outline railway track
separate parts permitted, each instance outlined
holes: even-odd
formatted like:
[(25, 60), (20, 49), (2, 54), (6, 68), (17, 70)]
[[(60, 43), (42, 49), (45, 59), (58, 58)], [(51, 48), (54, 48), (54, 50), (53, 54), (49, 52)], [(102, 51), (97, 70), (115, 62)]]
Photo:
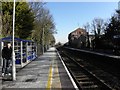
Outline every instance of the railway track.
[(110, 74), (109, 74), (106, 72), (105, 72), (102, 70), (93, 66), (81, 59), (75, 57), (71, 55), (71, 54), (64, 51), (62, 51), (60, 50), (59, 52), (62, 58), (69, 70), (75, 81), (79, 88), (79, 89), (84, 90), (88, 89), (91, 90), (118, 90), (120, 89), (120, 85), (118, 79)]

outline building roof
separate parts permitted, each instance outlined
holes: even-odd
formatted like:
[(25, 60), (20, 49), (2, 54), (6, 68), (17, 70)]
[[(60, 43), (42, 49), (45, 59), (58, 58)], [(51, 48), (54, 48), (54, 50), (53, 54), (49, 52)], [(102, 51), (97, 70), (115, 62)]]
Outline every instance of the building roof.
[[(12, 41), (12, 37), (11, 36), (9, 37), (1, 38), (0, 41)], [(18, 38), (15, 37), (14, 40), (17, 41), (29, 42), (33, 42), (30, 40), (26, 40)]]
[(81, 28), (77, 28), (77, 29), (71, 32), (71, 34), (74, 33), (78, 34), (76, 35), (86, 34), (87, 33), (85, 29)]

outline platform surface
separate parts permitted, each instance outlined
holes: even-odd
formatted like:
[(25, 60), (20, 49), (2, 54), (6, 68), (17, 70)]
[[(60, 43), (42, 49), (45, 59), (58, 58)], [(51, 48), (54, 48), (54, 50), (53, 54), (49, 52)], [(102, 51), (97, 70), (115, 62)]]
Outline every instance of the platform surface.
[(0, 86), (2, 86), (3, 90), (13, 90), (17, 88), (24, 88), (35, 89), (35, 88), (40, 90), (41, 89), (45, 89), (50, 90), (51, 88), (54, 89), (59, 89), (63, 90), (61, 89), (67, 90), (65, 89), (71, 90), (75, 90), (75, 89), (65, 69), (62, 62), (61, 61), (57, 53), (55, 48), (53, 47), (51, 48), (46, 52), (35, 60), (30, 63), (22, 69), (21, 70), (17, 72), (16, 77), (17, 80), (15, 81), (2, 81)]

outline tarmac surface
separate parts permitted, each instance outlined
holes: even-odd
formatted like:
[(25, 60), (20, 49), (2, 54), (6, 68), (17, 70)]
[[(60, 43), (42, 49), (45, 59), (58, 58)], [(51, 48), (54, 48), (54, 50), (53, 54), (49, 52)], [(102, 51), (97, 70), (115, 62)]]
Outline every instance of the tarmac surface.
[(72, 83), (70, 78), (67, 73), (65, 68), (64, 67), (63, 63), (62, 63), (60, 58), (59, 57), (55, 48), (53, 47), (51, 48), (46, 52), (42, 55), (33, 61), (31, 62), (23, 68), (17, 72), (16, 77), (16, 81), (2, 81), (2, 79), (0, 76), (0, 88), (2, 88), (2, 90), (14, 90), (15, 88), (15, 90), (19, 89), (18, 90), (24, 89), (33, 90), (31, 89), (37, 90), (46, 89), (48, 90), (53, 89), (51, 90), (55, 89), (66, 90), (66, 89), (71, 90), (75, 90), (73, 83)]

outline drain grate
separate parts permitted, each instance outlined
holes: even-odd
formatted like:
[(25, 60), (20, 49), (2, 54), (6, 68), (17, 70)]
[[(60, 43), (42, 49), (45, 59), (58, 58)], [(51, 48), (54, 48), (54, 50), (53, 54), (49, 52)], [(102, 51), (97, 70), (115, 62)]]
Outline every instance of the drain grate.
[(25, 80), (25, 82), (35, 82), (37, 80), (35, 79), (29, 79)]

